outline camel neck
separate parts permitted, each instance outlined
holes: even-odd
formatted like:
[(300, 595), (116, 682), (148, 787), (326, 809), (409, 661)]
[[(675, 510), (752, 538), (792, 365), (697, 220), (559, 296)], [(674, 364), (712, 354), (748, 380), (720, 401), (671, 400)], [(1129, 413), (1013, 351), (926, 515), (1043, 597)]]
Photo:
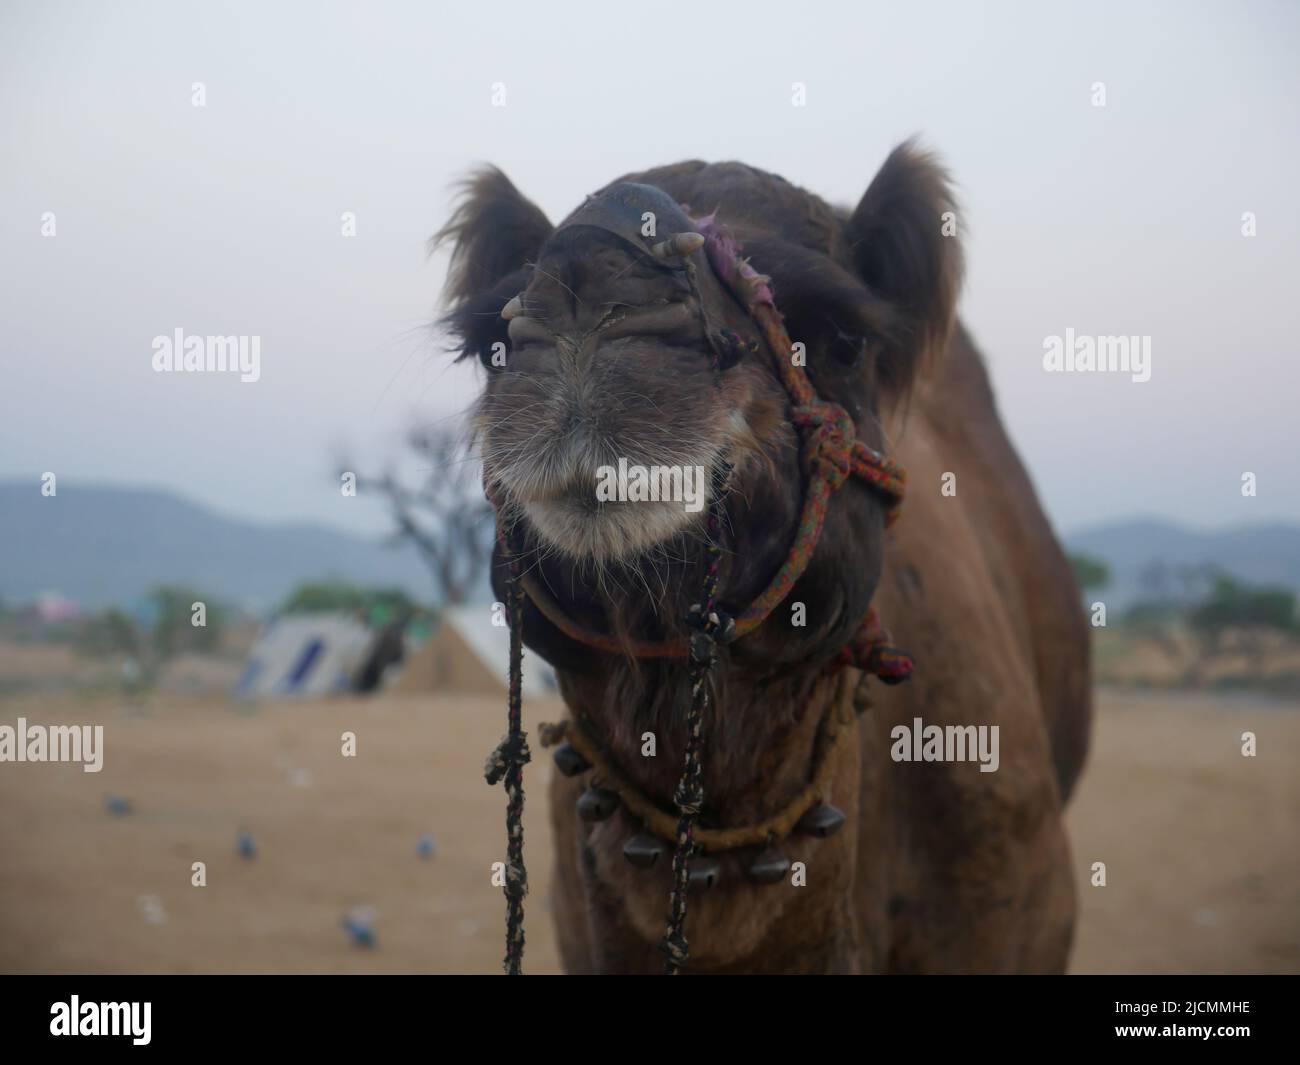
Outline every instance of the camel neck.
[[(715, 672), (717, 698), (711, 702), (705, 730), (705, 788), (707, 821), (721, 826), (756, 822), (770, 816), (807, 785), (814, 763), (819, 726), (843, 692), (842, 677), (823, 666), (785, 669), (778, 677), (756, 682), (738, 664), (724, 663)], [(676, 662), (631, 662), (617, 659), (603, 673), (560, 672), (561, 687), (572, 712), (618, 770), (664, 809), (671, 811), (673, 791), (683, 760), (683, 719), (689, 696), (684, 665)]]

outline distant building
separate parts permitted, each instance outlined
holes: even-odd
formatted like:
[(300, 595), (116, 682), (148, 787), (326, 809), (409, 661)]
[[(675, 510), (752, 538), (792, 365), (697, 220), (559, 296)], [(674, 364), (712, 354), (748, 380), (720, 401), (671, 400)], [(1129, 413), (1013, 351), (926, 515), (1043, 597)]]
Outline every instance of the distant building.
[(347, 613), (307, 613), (280, 616), (270, 622), (261, 633), (249, 653), (244, 671), (235, 688), (236, 695), (244, 698), (308, 697), (353, 690), (356, 678), (367, 662), (378, 633)]
[[(402, 694), (438, 692), (493, 695), (503, 694), (508, 690), (510, 630), (506, 625), (492, 625), (493, 613), (490, 603), (449, 608), (444, 611), (439, 624), (427, 641), (409, 653), (390, 689)], [(526, 653), (522, 678), (524, 698), (552, 696), (557, 692), (557, 682), (552, 668), (537, 655)]]
[(55, 624), (77, 618), (81, 613), (79, 605), (74, 601), (56, 592), (46, 592), (36, 596), (32, 603), (32, 609), (37, 621), (44, 624)]

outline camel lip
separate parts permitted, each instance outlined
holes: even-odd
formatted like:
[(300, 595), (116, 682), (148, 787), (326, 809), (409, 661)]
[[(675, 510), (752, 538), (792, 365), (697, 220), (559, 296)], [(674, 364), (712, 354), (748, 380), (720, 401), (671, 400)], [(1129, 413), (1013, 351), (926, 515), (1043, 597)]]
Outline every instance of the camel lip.
[(665, 501), (638, 504), (631, 501), (598, 501), (585, 494), (583, 496), (521, 503), (522, 513), (543, 541), (571, 559), (604, 562), (635, 559), (688, 527), (699, 515), (685, 510), (681, 504)]
[(514, 502), (522, 506), (560, 505), (594, 514), (621, 509), (636, 504), (685, 504), (690, 513), (700, 509), (699, 499), (708, 498), (718, 460), (712, 456), (709, 461), (686, 464), (639, 464), (623, 458), (569, 476), (562, 480), (541, 483), (527, 476), (512, 476), (508, 473), (494, 479), (495, 486)]
[(627, 501), (600, 501), (588, 493), (571, 492), (554, 494), (538, 494), (515, 497), (516, 501), (525, 508), (542, 508), (550, 510), (577, 513), (596, 518), (602, 514), (622, 509), (630, 505)]
[(609, 504), (604, 503), (596, 498), (594, 477), (589, 482), (587, 478), (573, 478), (558, 485), (544, 486), (517, 486), (503, 485), (512, 499), (523, 506), (546, 505), (575, 505), (595, 511)]

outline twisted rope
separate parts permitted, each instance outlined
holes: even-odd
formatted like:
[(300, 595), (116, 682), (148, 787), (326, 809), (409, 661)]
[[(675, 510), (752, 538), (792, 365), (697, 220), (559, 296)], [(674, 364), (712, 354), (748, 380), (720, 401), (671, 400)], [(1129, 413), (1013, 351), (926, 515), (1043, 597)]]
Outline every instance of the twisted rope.
[[(853, 742), (855, 718), (852, 697), (856, 688), (845, 677), (827, 712), (823, 713), (814, 744), (813, 765), (808, 783), (779, 811), (758, 822), (724, 828), (712, 828), (696, 823), (693, 832), (694, 845), (713, 853), (784, 840), (789, 837), (804, 814), (828, 795), (834, 769), (845, 747)], [(642, 823), (647, 831), (670, 843), (676, 843), (678, 819), (625, 775), (610, 755), (575, 717), (540, 726), (541, 744), (547, 748), (566, 741), (590, 763), (603, 786), (617, 793), (628, 813)]]
[(509, 975), (521, 975), (525, 938), (523, 922), (523, 900), (527, 892), (527, 877), (523, 854), (523, 815), (525, 799), (523, 785), (523, 767), (531, 757), (522, 723), (521, 691), (522, 668), (523, 591), (520, 584), (521, 564), (518, 552), (502, 537), (502, 545), (508, 558), (507, 603), (510, 632), (510, 653), (507, 733), (489, 756), (485, 768), (485, 778), (489, 786), (503, 780), (507, 798), (506, 822), (507, 848), (503, 889), (506, 900), (506, 950), (502, 965)]
[(697, 628), (690, 641), (690, 664), (691, 706), (687, 720), (687, 736), (682, 774), (673, 796), (679, 813), (672, 865), (673, 884), (666, 932), (660, 946), (666, 956), (665, 975), (677, 975), (689, 957), (689, 945), (684, 931), (689, 885), (689, 867), (695, 848), (695, 826), (704, 802), (702, 759), (703, 724), (709, 703), (711, 673), (717, 659), (717, 638), (734, 634), (734, 625), (716, 611), (716, 597), (721, 554), (719, 504), (716, 500), (710, 510), (704, 584), (700, 603), (692, 608), (692, 619)]

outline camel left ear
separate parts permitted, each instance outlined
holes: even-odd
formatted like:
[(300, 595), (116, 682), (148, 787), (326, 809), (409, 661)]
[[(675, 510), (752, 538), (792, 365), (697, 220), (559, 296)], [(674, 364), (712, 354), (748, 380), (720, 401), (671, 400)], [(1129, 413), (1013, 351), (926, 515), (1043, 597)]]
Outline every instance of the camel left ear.
[(451, 305), (442, 322), (457, 340), (461, 358), (477, 354), (485, 363), (495, 344), (508, 344), (508, 323), (499, 316), (506, 303), (526, 286), (531, 275), (531, 264), (553, 229), (541, 210), (523, 196), (501, 170), (486, 165), (463, 181), (458, 204), (449, 222), (429, 242), (430, 253), (449, 243), (453, 249), (444, 297)]
[(892, 306), (901, 343), (899, 349), (888, 353), (877, 366), (883, 386), (898, 394), (906, 393), (919, 370), (941, 357), (951, 331), (957, 294), (961, 283), (963, 258), (955, 227), (956, 208), (947, 173), (931, 155), (908, 140), (891, 153), (845, 225), (855, 269), (865, 283)]

